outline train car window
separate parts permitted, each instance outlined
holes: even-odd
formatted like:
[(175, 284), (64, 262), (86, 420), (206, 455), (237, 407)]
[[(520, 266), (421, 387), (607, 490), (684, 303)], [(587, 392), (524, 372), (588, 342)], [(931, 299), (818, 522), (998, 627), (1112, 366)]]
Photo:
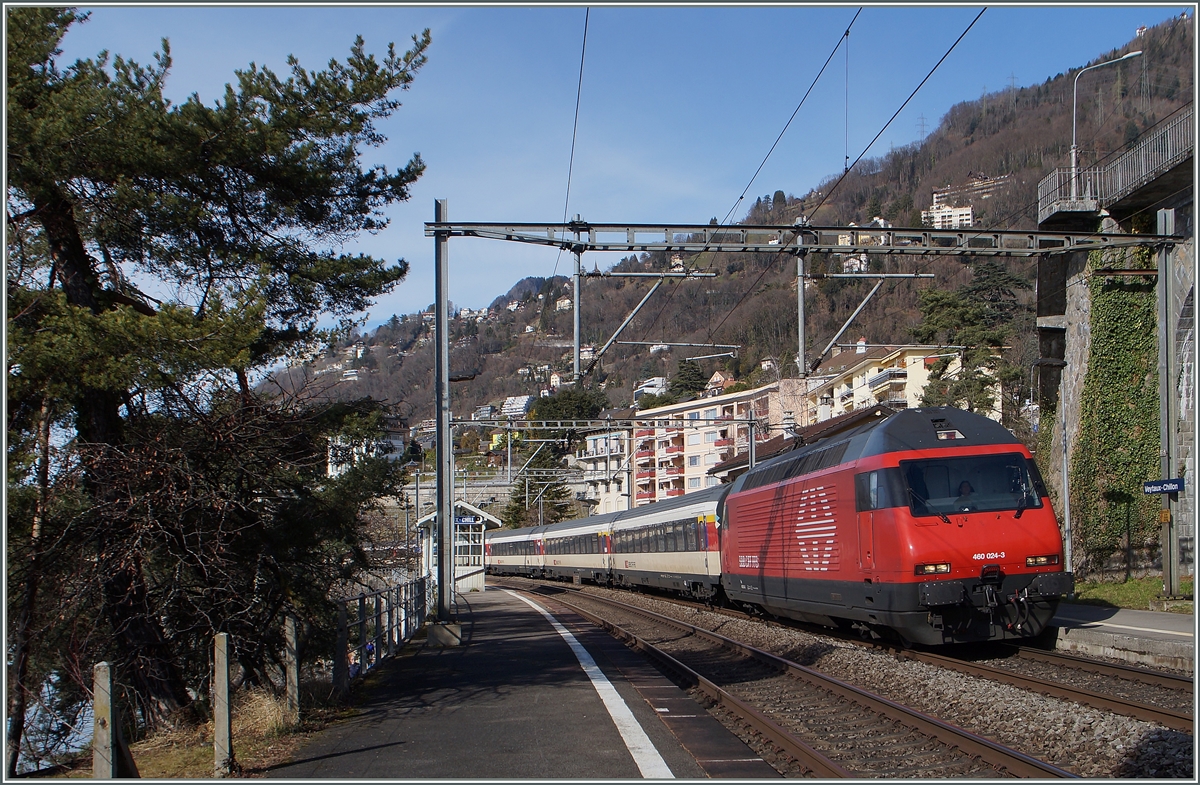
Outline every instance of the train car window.
[(685, 527), (685, 549), (690, 552), (698, 550), (697, 544), (698, 540), (697, 535), (697, 522), (693, 520), (687, 523)]

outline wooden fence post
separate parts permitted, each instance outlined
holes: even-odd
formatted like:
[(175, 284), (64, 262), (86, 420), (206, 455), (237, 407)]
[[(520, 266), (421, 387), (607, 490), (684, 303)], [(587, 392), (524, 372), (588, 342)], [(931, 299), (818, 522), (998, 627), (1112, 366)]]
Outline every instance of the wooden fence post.
[(339, 601), (336, 643), (336, 648), (333, 659), (333, 672), (334, 688), (339, 700), (345, 700), (349, 693), (348, 658), (348, 613), (345, 601)]
[(114, 703), (112, 671), (109, 662), (99, 662), (94, 667), (93, 706), (93, 770), (92, 775), (94, 779), (135, 778), (140, 776), (129, 749), (122, 736), (119, 711)]
[(228, 633), (216, 633), (214, 641), (213, 692), (214, 732), (214, 772), (216, 777), (224, 777), (233, 773), (235, 767), (234, 754), (231, 742), (231, 711), (229, 689), (229, 666)]
[(287, 722), (292, 726), (298, 725), (300, 720), (299, 681), (299, 663), (296, 618), (290, 614), (285, 617), (285, 656), (286, 700)]

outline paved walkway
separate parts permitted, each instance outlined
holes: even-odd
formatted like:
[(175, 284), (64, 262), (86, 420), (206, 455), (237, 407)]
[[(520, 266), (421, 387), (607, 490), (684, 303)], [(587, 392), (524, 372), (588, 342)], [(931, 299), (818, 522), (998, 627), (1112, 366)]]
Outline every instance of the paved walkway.
[[(509, 593), (491, 588), (459, 597), (456, 614), (463, 627), (463, 646), (440, 649), (421, 643), (410, 644), (403, 655), (381, 664), (355, 692), (359, 714), (318, 734), (298, 752), (295, 762), (273, 770), (270, 776), (293, 779), (564, 778), (701, 778), (714, 775), (713, 764), (701, 765), (672, 732), (664, 717), (672, 711), (663, 705), (652, 706), (639, 690), (655, 679), (654, 690), (673, 689), (701, 718), (710, 720), (697, 705), (645, 664), (645, 660), (590, 624), (573, 622), (568, 614), (556, 614), (555, 622), (569, 631), (594, 662), (590, 676), (568, 642), (540, 612)], [(618, 702), (637, 728), (620, 727), (605, 702)], [(742, 760), (755, 757), (736, 737), (728, 737), (738, 749), (724, 758)], [(597, 676), (611, 685), (606, 694), (593, 683)], [(637, 735), (649, 744), (651, 749), (637, 749)]]

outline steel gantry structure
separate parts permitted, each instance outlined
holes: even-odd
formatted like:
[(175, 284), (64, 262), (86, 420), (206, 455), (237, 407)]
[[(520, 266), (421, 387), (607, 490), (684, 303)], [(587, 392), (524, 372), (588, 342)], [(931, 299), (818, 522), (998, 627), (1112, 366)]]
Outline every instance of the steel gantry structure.
[[(580, 257), (588, 251), (701, 253), (706, 252), (745, 252), (791, 254), (797, 258), (797, 288), (799, 331), (797, 360), (802, 376), (806, 373), (804, 358), (804, 297), (805, 257), (810, 253), (865, 254), (875, 256), (1030, 257), (1059, 255), (1105, 249), (1151, 247), (1161, 250), (1173, 246), (1178, 239), (1166, 234), (1077, 233), (999, 230), (814, 226), (802, 218), (790, 225), (637, 224), (590, 223), (577, 216), (570, 222), (518, 223), (450, 222), (446, 199), (435, 200), (435, 221), (425, 223), (425, 235), (435, 240), (436, 325), (436, 373), (439, 536), (444, 538), (439, 554), (438, 601), (440, 619), (448, 621), (453, 567), (448, 546), (452, 516), (450, 464), (452, 452), (449, 402), (448, 288), (448, 242), (451, 237), (471, 237), (546, 246), (571, 252), (575, 258), (573, 279), (574, 341), (574, 380), (580, 380), (580, 281), (584, 275)], [(711, 277), (713, 273), (685, 269), (638, 275), (659, 278), (659, 285), (667, 278)], [(630, 313), (621, 329), (633, 319)], [(605, 348), (615, 343), (615, 334)]]

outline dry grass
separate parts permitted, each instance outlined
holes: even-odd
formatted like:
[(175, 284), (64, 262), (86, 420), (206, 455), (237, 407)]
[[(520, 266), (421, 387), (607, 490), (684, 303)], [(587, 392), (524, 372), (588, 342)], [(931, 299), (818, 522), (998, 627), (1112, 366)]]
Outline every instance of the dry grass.
[[(307, 682), (302, 685), (300, 726), (291, 726), (286, 717), (286, 699), (262, 688), (241, 689), (234, 697), (231, 728), (235, 760), (240, 768), (235, 777), (263, 777), (270, 769), (294, 759), (296, 751), (309, 735), (351, 711), (337, 706), (331, 699), (328, 682)], [(210, 723), (162, 732), (131, 745), (131, 752), (142, 778), (165, 779), (211, 779), (214, 775), (213, 727)], [(92, 778), (90, 751), (49, 777)]]

